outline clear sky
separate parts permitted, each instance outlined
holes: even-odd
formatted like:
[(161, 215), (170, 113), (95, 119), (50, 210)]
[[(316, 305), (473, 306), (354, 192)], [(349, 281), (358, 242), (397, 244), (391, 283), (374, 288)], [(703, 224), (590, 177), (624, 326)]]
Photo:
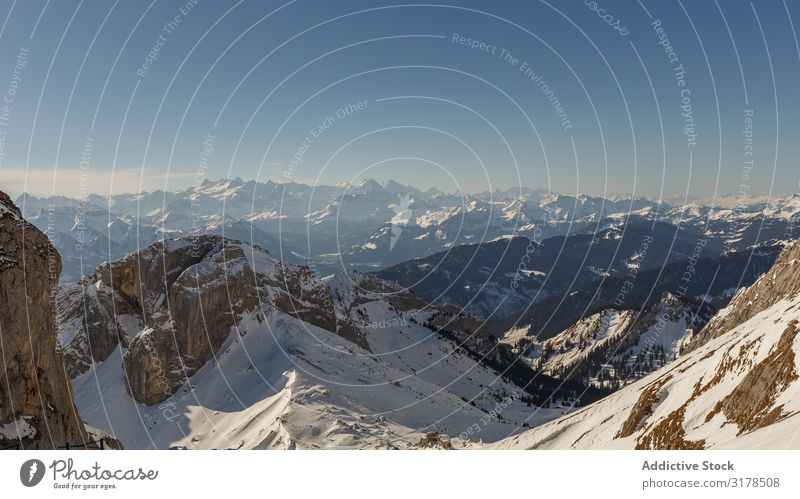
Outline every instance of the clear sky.
[(234, 177), (332, 183), (365, 177), (470, 192), (521, 185), (561, 191), (662, 196), (789, 193), (798, 190), (800, 53), (792, 22), (800, 28), (800, 4), (780, 0), (746, 1), (442, 1), (436, 4), (407, 4), (390, 0), (293, 1), (129, 0), (1, 0), (0, 5), (0, 93), (0, 188), (14, 192), (79, 194), (184, 188), (206, 178)]

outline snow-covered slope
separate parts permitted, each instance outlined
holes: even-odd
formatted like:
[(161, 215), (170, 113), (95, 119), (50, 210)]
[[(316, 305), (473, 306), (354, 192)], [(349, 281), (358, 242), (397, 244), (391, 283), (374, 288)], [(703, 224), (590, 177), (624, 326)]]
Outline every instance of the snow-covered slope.
[(586, 382), (613, 388), (630, 383), (659, 368), (677, 357), (694, 332), (708, 320), (705, 304), (678, 298), (670, 293), (665, 293), (659, 301), (643, 310), (609, 308), (588, 316), (553, 337), (540, 341), (527, 336), (528, 331), (521, 329), (510, 330), (501, 340), (514, 346), (515, 350), (531, 362), (534, 368), (560, 379), (580, 379)]
[[(73, 381), (79, 413), (89, 424), (104, 429), (122, 441), (127, 448), (166, 448), (176, 446), (191, 448), (412, 448), (431, 431), (455, 436), (481, 421), (487, 421), (479, 436), (490, 442), (515, 431), (530, 414), (537, 414), (530, 422), (542, 422), (564, 413), (558, 408), (534, 410), (520, 399), (521, 390), (499, 378), (497, 373), (477, 364), (469, 357), (453, 352), (453, 345), (430, 337), (430, 332), (417, 325), (374, 336), (386, 338), (373, 348), (386, 348), (382, 355), (374, 356), (335, 335), (278, 312), (262, 323), (247, 316), (215, 357), (165, 401), (149, 406), (135, 402), (126, 391), (120, 351)], [(489, 416), (497, 403), (511, 403), (502, 414), (503, 421)]]
[(797, 356), (800, 351), (798, 324), (800, 317), (800, 296), (797, 283), (800, 279), (800, 243), (796, 243), (782, 254), (772, 269), (747, 290), (741, 293), (704, 328), (704, 340), (696, 345), (694, 350), (654, 373), (596, 403), (557, 420), (498, 443), (498, 448), (604, 448), (673, 449), (723, 448), (800, 448), (800, 379), (797, 367)]
[[(118, 438), (128, 448), (324, 448), (460, 446), (471, 440), (494, 441), (530, 425), (548, 421), (565, 413), (557, 393), (545, 409), (534, 406), (538, 389), (549, 397), (558, 384), (546, 376), (531, 376), (528, 392), (496, 369), (505, 347), (478, 330), (479, 321), (450, 307), (433, 307), (398, 286), (355, 271), (319, 280), (305, 268), (282, 264), (259, 247), (209, 236), (158, 243), (136, 254), (103, 267), (79, 284), (65, 287), (61, 297), (62, 342), (75, 363), (71, 368), (76, 404), (85, 422)], [(106, 357), (85, 346), (94, 344), (113, 345)], [(74, 306), (76, 292), (84, 297), (90, 314)]]

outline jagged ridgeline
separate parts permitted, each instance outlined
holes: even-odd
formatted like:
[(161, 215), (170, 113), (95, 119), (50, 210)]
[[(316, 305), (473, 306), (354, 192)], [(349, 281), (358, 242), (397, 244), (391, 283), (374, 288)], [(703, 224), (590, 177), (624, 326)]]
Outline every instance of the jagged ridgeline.
[[(124, 258), (103, 265), (77, 283), (62, 285), (59, 291), (60, 334), (79, 409), (88, 422), (117, 435), (128, 448), (185, 446), (194, 448), (413, 447), (430, 433), (457, 435), (480, 423), (475, 439), (494, 440), (558, 416), (573, 407), (599, 398), (605, 392), (576, 380), (561, 382), (531, 368), (485, 328), (482, 320), (450, 305), (431, 305), (400, 286), (354, 270), (321, 278), (305, 266), (285, 264), (257, 245), (206, 235), (158, 242)], [(130, 413), (141, 416), (131, 422)]]
[(500, 442), (498, 448), (600, 448), (677, 449), (731, 448), (739, 449), (796, 447), (797, 428), (800, 423), (800, 399), (796, 395), (800, 386), (797, 359), (800, 343), (798, 328), (800, 311), (800, 242), (796, 242), (781, 253), (773, 267), (747, 288), (741, 289), (724, 309), (719, 312), (698, 332), (685, 339), (681, 355), (658, 370), (596, 403), (550, 423)]
[[(16, 200), (32, 223), (47, 232), (65, 262), (61, 282), (74, 282), (104, 262), (120, 259), (159, 240), (202, 233), (215, 234), (256, 243), (286, 263), (311, 263), (323, 273), (335, 273), (342, 265), (365, 272), (397, 267), (381, 276), (407, 286), (416, 282), (416, 277), (432, 274), (413, 290), (429, 302), (447, 289), (447, 301), (484, 317), (497, 306), (500, 297), (508, 295), (497, 315), (518, 315), (534, 297), (538, 300), (564, 292), (563, 275), (578, 276), (578, 284), (592, 280), (605, 273), (614, 274), (637, 262), (645, 269), (660, 267), (686, 257), (700, 236), (708, 239), (703, 258), (797, 237), (800, 196), (774, 197), (768, 205), (755, 200), (746, 206), (725, 207), (724, 200), (715, 200), (712, 206), (698, 202), (675, 205), (643, 198), (571, 196), (540, 189), (521, 188), (471, 194), (460, 192), (446, 193), (434, 188), (424, 190), (390, 180), (382, 184), (371, 179), (335, 185), (263, 182), (236, 178), (205, 182), (183, 190), (145, 192), (104, 196), (89, 194), (84, 200), (60, 196), (38, 197), (25, 193)], [(520, 293), (508, 292), (508, 278), (521, 262), (515, 243), (506, 251), (510, 236), (520, 236), (543, 246), (517, 283)], [(588, 260), (580, 267), (588, 242), (597, 245)], [(549, 265), (560, 252), (572, 265)], [(646, 258), (640, 250), (646, 236), (653, 237)], [(481, 283), (486, 284), (480, 300), (469, 301)], [(461, 272), (474, 253), (475, 258), (465, 276)], [(499, 262), (502, 271), (487, 279)]]

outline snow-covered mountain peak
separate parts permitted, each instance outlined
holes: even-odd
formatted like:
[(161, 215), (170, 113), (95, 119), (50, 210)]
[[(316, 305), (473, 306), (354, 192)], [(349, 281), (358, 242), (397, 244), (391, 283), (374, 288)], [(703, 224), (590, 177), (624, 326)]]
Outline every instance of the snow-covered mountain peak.
[(383, 191), (384, 187), (374, 179), (370, 178), (364, 178), (354, 185), (353, 185), (351, 189), (352, 193), (359, 194), (366, 194), (374, 192)]

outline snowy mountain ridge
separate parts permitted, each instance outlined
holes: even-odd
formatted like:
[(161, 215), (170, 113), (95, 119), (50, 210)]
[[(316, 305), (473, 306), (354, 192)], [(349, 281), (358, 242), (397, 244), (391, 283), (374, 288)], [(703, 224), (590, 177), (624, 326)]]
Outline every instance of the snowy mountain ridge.
[(641, 311), (621, 308), (608, 308), (588, 316), (556, 335), (543, 341), (528, 336), (527, 328), (515, 329), (506, 334), (502, 340), (515, 346), (515, 351), (530, 361), (534, 368), (559, 379), (580, 379), (588, 383), (615, 388), (629, 384), (672, 361), (680, 355), (695, 331), (707, 321), (709, 310), (701, 303), (681, 299), (666, 292), (659, 301)]
[[(50, 236), (66, 263), (62, 281), (69, 282), (93, 271), (102, 262), (118, 259), (161, 239), (203, 234), (216, 234), (253, 243), (268, 249), (288, 263), (312, 264), (326, 272), (337, 272), (343, 268), (372, 271), (460, 246), (516, 235), (538, 240), (588, 230), (592, 231), (638, 219), (663, 222), (705, 233), (710, 237), (729, 241), (731, 251), (765, 242), (792, 239), (792, 223), (800, 213), (798, 196), (782, 196), (771, 199), (739, 199), (736, 205), (692, 202), (672, 205), (639, 197), (611, 196), (565, 195), (539, 189), (522, 188), (472, 194), (424, 190), (391, 181), (381, 184), (369, 178), (353, 184), (323, 185), (250, 181), (236, 179), (204, 180), (201, 184), (178, 191), (159, 191), (107, 196), (90, 195), (80, 200), (61, 196), (39, 197), (23, 194), (17, 200), (26, 218)], [(398, 223), (396, 208), (406, 199), (402, 222)]]
[[(478, 438), (492, 442), (530, 425), (549, 420), (569, 411), (580, 388), (559, 388), (560, 383), (523, 366), (505, 364), (510, 349), (481, 332), (479, 320), (448, 306), (431, 306), (401, 288), (370, 275), (353, 272), (319, 279), (308, 268), (283, 264), (259, 247), (214, 236), (200, 236), (155, 244), (121, 260), (106, 264), (77, 284), (63, 285), (59, 295), (60, 334), (80, 416), (90, 425), (112, 435), (129, 448), (397, 448), (470, 446), (468, 439), (451, 438), (483, 420)], [(498, 403), (505, 407), (501, 414), (493, 413)]]
[(800, 318), (800, 295), (796, 284), (800, 279), (800, 243), (796, 243), (783, 252), (772, 269), (749, 288), (741, 292), (705, 326), (693, 350), (648, 376), (591, 405), (559, 419), (497, 443), (497, 448), (591, 448), (614, 449), (797, 448), (797, 426), (800, 422), (800, 400), (797, 396), (800, 385), (796, 361), (800, 348), (798, 325)]

